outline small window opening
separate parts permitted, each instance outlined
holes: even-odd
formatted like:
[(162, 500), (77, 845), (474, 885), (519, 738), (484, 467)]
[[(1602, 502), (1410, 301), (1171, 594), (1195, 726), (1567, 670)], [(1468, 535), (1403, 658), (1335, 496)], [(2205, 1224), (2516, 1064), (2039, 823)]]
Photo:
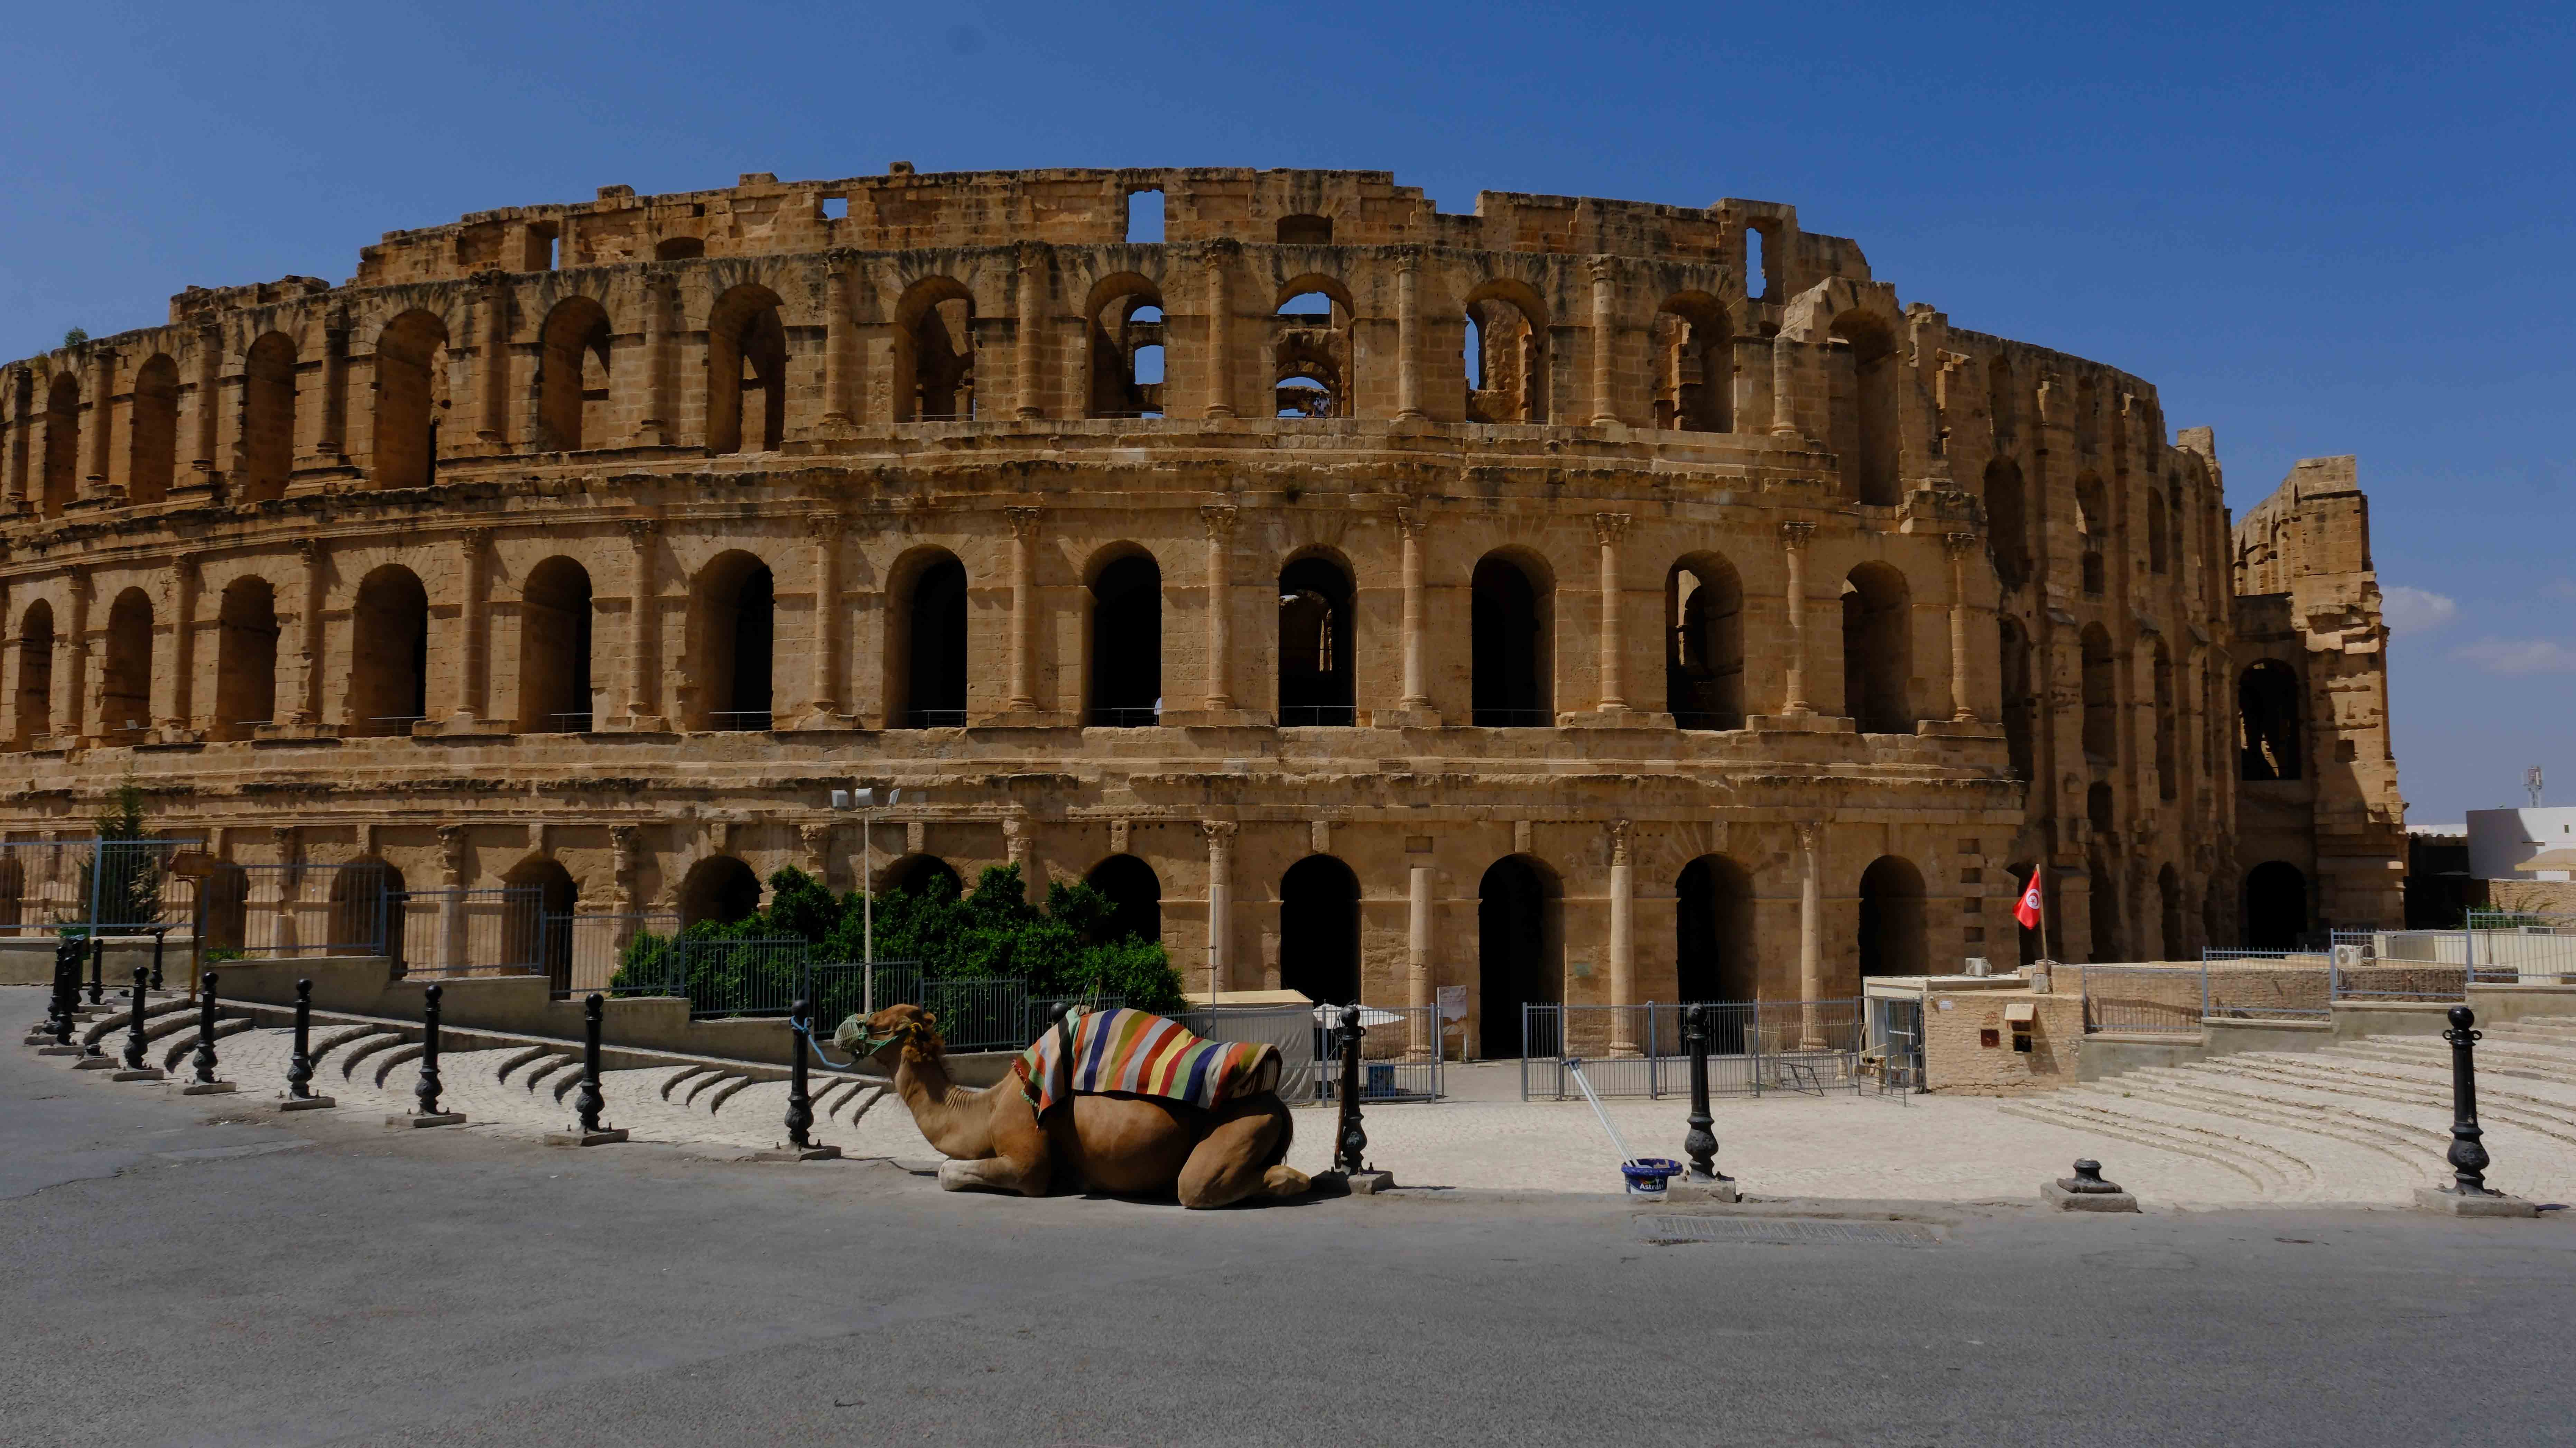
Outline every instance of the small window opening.
[(1768, 254), (1767, 238), (1761, 229), (1749, 226), (1745, 232), (1745, 271), (1744, 278), (1748, 300), (1764, 300), (1770, 296), (1770, 258)]
[(1329, 218), (1308, 214), (1280, 217), (1276, 229), (1276, 242), (1283, 245), (1331, 245), (1333, 224)]
[(2034, 1051), (2034, 1038), (2030, 1023), (2017, 1022), (2012, 1027), (2012, 1048), (2016, 1053), (2029, 1054)]
[(1127, 220), (1126, 241), (1132, 244), (1159, 244), (1165, 240), (1165, 197), (1161, 189), (1131, 191), (1127, 197)]
[(552, 223), (530, 224), (527, 231), (524, 271), (549, 271), (559, 268), (561, 260), (561, 233), (559, 225)]
[(1981, 1028), (1979, 1034), (1979, 1043), (1982, 1048), (1998, 1048), (2001, 1044), (1999, 1028)]
[(847, 219), (849, 208), (848, 199), (844, 196), (826, 196), (820, 199), (820, 215), (822, 219), (831, 220)]
[(670, 237), (657, 242), (655, 249), (655, 259), (659, 261), (670, 261), (702, 258), (705, 254), (704, 240), (693, 237)]

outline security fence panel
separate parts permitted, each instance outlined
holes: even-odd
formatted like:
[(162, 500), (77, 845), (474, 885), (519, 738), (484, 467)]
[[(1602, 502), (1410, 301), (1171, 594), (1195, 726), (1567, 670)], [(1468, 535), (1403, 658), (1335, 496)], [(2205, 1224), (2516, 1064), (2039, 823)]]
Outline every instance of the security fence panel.
[(395, 891), (392, 915), (400, 936), (400, 951), (394, 956), (401, 974), (416, 978), (457, 978), (481, 975), (539, 974), (542, 968), (543, 892), (542, 887), (494, 887)]
[(557, 996), (569, 998), (595, 992), (628, 994), (616, 989), (616, 978), (628, 949), (648, 934), (673, 935), (681, 928), (676, 913), (582, 913), (545, 915), (545, 944), (542, 953)]
[[(1439, 1100), (1442, 1093), (1442, 1064), (1437, 1050), (1438, 1024), (1437, 1006), (1382, 1007), (1361, 1003), (1361, 1103)], [(1319, 1067), (1314, 1100), (1338, 1102), (1344, 1068), (1338, 1034), (1344, 1006), (1327, 1004), (1312, 1007), (1316, 1031), (1312, 1048)]]
[(386, 956), (400, 963), (398, 903), (390, 890), (390, 875), (381, 861), (340, 864), (223, 864), (203, 880), (208, 950), (257, 959), (287, 959), (330, 956)]
[(2331, 949), (2309, 950), (2209, 949), (2203, 950), (2207, 987), (2206, 1015), (2213, 1018), (2263, 1020), (2329, 1019), (2334, 992), (2334, 959)]
[[(1568, 1099), (1577, 1094), (1564, 1063), (1578, 1057), (1597, 1095), (1657, 1098), (1689, 1092), (1689, 1054), (1683, 1033), (1684, 1015), (1693, 1003), (1653, 1003), (1636, 1006), (1547, 1004), (1524, 1006), (1523, 1099)], [(1864, 1077), (1862, 1054), (1870, 1036), (1865, 1004), (1859, 997), (1802, 1002), (1703, 1002), (1709, 1032), (1708, 1067), (1712, 1095), (1758, 1095), (1765, 1091), (1857, 1092)]]
[(1919, 997), (1867, 997), (1868, 1016), (1867, 1042), (1863, 1055), (1863, 1069), (1875, 1069), (1882, 1094), (1913, 1094), (1925, 1090), (1923, 1043), (1923, 1000)]
[(1023, 1051), (1032, 1039), (1027, 981), (1014, 978), (986, 979), (923, 979), (917, 1003), (936, 1017), (940, 1036), (952, 1052)]
[(2209, 1005), (2210, 966), (2085, 965), (2078, 967), (2086, 1033), (2198, 1034)]
[(1328, 1065), (1318, 1059), (1314, 1008), (1300, 1005), (1199, 1007), (1172, 1013), (1170, 1017), (1204, 1040), (1267, 1043), (1277, 1048), (1283, 1061), (1278, 1095), (1291, 1106), (1321, 1099), (1320, 1074)]
[(154, 927), (186, 927), (193, 921), (199, 896), (195, 879), (168, 873), (169, 860), (178, 852), (200, 850), (204, 842), (194, 839), (92, 839), (0, 842), (0, 936), (41, 935), (58, 933), (140, 934)]

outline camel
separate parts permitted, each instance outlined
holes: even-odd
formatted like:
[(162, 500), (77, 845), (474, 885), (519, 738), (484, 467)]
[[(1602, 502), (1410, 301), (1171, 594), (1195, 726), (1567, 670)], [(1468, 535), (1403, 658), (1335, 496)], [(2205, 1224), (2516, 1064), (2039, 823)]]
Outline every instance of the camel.
[(980, 1091), (958, 1086), (949, 1077), (934, 1014), (913, 1004), (896, 1004), (841, 1026), (837, 1043), (884, 1066), (891, 1054), (894, 1087), (928, 1141), (944, 1155), (938, 1179), (945, 1190), (987, 1189), (1043, 1196), (1062, 1183), (1120, 1195), (1175, 1196), (1184, 1208), (1217, 1208), (1258, 1196), (1292, 1198), (1309, 1190), (1309, 1176), (1283, 1163), (1294, 1133), (1290, 1111), (1273, 1090), (1240, 1096), (1210, 1110), (1176, 1100), (1114, 1092), (1083, 1092), (1041, 1118), (1014, 1075)]

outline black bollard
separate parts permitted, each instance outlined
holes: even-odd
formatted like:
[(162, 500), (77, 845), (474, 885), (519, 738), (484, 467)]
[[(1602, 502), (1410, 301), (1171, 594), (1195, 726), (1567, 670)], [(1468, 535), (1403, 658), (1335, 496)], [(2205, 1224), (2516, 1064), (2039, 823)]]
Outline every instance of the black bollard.
[(163, 971), (167, 926), (161, 926), (153, 929), (154, 948), (152, 964), (150, 968), (149, 981), (150, 989), (157, 991), (164, 988), (164, 975)]
[(310, 1083), (314, 1074), (310, 1053), (310, 1033), (312, 981), (307, 978), (297, 980), (293, 1022), (293, 1043), (289, 1066), (286, 1074), (288, 1098), (292, 1100), (311, 1099)]
[(217, 973), (209, 972), (202, 977), (196, 1048), (193, 1053), (194, 1081), (183, 1089), (183, 1094), (195, 1095), (229, 1093), (236, 1089), (233, 1083), (221, 1081), (216, 1077), (217, 1058), (213, 1043), (218, 1012)]
[[(147, 1063), (148, 1041), (145, 1028), (145, 1016), (149, 984), (149, 970), (138, 965), (133, 972), (129, 1029), (123, 1056), (124, 1071), (132, 1073), (143, 1073), (149, 1070)], [(156, 1078), (161, 1073), (151, 1072)]]
[(71, 939), (58, 940), (55, 956), (54, 990), (51, 1002), (49, 1029), (55, 1043), (45, 1049), (47, 1053), (59, 1054), (78, 1050), (71, 1043), (71, 1033), (75, 1015), (78, 989), (77, 980), (79, 942)]
[(2466, 1006), (2454, 1006), (2447, 1012), (2451, 1028), (2442, 1034), (2452, 1044), (2454, 1120), (2447, 1161), (2455, 1170), (2454, 1194), (2463, 1197), (2501, 1196), (2484, 1185), (2484, 1171), (2491, 1159), (2482, 1142), (2482, 1132), (2477, 1122), (2473, 1045), (2483, 1034), (2473, 1029), (2474, 1013)]
[(104, 935), (91, 935), (90, 940), (90, 956), (91, 960), (88, 993), (88, 1004), (92, 1006), (102, 1005), (104, 999), (103, 976), (103, 962), (105, 939)]
[(1691, 1107), (1684, 1147), (1691, 1164), (1686, 1180), (1711, 1184), (1731, 1180), (1716, 1171), (1714, 1159), (1720, 1145), (1713, 1133), (1713, 1119), (1709, 1102), (1707, 1031), (1707, 1005), (1693, 1005), (1684, 1010), (1683, 1033), (1689, 1061)]
[(415, 1115), (419, 1117), (436, 1117), (444, 1114), (440, 1107), (441, 1084), (438, 1064), (440, 1045), (440, 1003), (443, 987), (433, 982), (424, 991), (423, 1022), (423, 1049), (418, 1082), (415, 1092), (417, 1104)]
[(791, 1051), (790, 1084), (784, 1122), (790, 1147), (798, 1151), (810, 1150), (813, 1146), (809, 1134), (813, 1121), (809, 1091), (805, 1027), (811, 1008), (811, 999), (799, 999), (792, 1008), (789, 1046)]
[(1336, 1142), (1336, 1167), (1347, 1174), (1357, 1176), (1365, 1170), (1364, 1154), (1367, 1143), (1360, 1104), (1362, 1047), (1365, 1031), (1361, 1024), (1359, 1006), (1352, 1004), (1344, 1007), (1339, 1028), (1342, 1068), (1340, 1119)]
[(602, 1131), (601, 1116), (604, 1106), (600, 1078), (604, 1002), (602, 994), (592, 993), (586, 998), (583, 1076), (578, 1088), (575, 1104), (581, 1130), (585, 1135)]

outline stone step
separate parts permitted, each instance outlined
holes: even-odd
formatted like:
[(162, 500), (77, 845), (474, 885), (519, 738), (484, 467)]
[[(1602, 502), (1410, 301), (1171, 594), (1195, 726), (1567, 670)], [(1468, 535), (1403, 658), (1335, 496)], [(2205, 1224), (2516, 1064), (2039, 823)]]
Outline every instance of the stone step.
[[(2247, 1062), (2245, 1057), (2230, 1057), (2206, 1064), (2214, 1071), (2436, 1111), (2447, 1119), (2449, 1098), (2446, 1078), (2435, 1091), (2431, 1081), (2411, 1079), (2381, 1070), (2366, 1070), (2328, 1058), (2324, 1065), (2311, 1058), (2291, 1056), (2273, 1064)], [(2483, 1123), (2510, 1125), (2576, 1146), (2576, 1127), (2561, 1104), (2511, 1091), (2480, 1089), (2480, 1115)]]
[[(198, 1037), (192, 1017), (185, 1033), (172, 1033), (155, 1040), (152, 1044), (162, 1047), (160, 1065), (166, 1071), (176, 1072), (194, 1052)], [(218, 1060), (217, 1076), (221, 1078), (221, 1040), (256, 1029), (255, 1024), (247, 1018), (218, 1021), (213, 1032)], [(147, 1024), (147, 1036), (151, 1030)]]
[(2200, 1134), (2172, 1132), (2131, 1118), (2086, 1107), (2062, 1107), (2045, 1097), (2015, 1098), (1997, 1109), (2003, 1114), (2080, 1132), (2104, 1136), (2208, 1161), (2244, 1180), (2258, 1196), (2272, 1196), (2287, 1177), (2276, 1168), (2249, 1164), (2240, 1153), (2209, 1142)]

